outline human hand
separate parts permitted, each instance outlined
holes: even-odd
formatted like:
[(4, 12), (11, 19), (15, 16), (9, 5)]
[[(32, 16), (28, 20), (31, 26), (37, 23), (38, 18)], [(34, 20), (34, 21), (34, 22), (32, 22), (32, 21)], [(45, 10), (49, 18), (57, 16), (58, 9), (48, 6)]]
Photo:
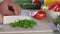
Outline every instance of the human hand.
[[(20, 7), (13, 2), (8, 0), (4, 1), (0, 4), (1, 9), (0, 7), (0, 11), (1, 10), (3, 14), (12, 15), (20, 15), (21, 14)], [(8, 1), (8, 2), (7, 3), (7, 1)]]

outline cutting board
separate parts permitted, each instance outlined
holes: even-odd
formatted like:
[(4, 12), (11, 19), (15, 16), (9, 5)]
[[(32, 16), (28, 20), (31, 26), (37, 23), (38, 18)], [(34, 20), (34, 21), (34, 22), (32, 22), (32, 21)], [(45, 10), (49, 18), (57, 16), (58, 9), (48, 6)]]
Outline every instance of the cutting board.
[(3, 25), (4, 23), (3, 31), (6, 32), (17, 32), (22, 33), (35, 32), (53, 32), (55, 30), (55, 26), (52, 22), (46, 21), (48, 20), (42, 21), (39, 20), (33, 19), (37, 21), (37, 24), (34, 28), (30, 29), (18, 28), (13, 28), (8, 25), (5, 24), (8, 24), (16, 20), (28, 19), (32, 19), (34, 18), (32, 18), (28, 16), (4, 16), (3, 23), (4, 21)]

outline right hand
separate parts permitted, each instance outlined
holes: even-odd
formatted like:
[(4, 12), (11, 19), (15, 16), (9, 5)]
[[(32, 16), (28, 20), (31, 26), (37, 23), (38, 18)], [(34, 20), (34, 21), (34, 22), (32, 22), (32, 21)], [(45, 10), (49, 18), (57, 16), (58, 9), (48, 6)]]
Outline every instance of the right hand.
[(0, 11), (4, 14), (10, 15), (14, 15), (14, 13), (8, 9), (8, 7), (7, 3), (3, 2), (0, 4)]

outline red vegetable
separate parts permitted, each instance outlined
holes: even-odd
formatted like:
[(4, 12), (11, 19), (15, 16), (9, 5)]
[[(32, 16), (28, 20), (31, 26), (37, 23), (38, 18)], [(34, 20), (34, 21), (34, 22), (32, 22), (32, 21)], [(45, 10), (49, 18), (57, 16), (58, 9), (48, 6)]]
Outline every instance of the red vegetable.
[(60, 12), (60, 8), (59, 6), (56, 10), (56, 11)]
[(56, 9), (60, 6), (57, 5), (51, 10), (56, 11), (58, 10)]
[(56, 12), (60, 12), (60, 2), (56, 2), (52, 3), (49, 7), (48, 10), (52, 10)]
[(49, 10), (53, 9), (58, 3), (59, 2), (55, 2), (51, 4), (48, 9)]
[(35, 18), (39, 20), (47, 19), (46, 18), (46, 13), (44, 11), (40, 10), (39, 10), (36, 15), (32, 16)]

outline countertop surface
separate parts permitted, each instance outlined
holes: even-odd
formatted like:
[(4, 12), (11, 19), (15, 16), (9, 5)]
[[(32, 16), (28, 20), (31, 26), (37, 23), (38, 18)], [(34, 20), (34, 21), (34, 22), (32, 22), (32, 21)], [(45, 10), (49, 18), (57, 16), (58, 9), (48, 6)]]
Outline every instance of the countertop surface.
[[(47, 21), (47, 22), (45, 21), (45, 22), (40, 22), (38, 23), (38, 26), (32, 29), (29, 30), (20, 29), (19, 31), (18, 29), (14, 29), (13, 31), (12, 28), (10, 28), (7, 25), (0, 25), (0, 33), (23, 33), (24, 32), (24, 33), (28, 33), (29, 34), (33, 32), (34, 34), (40, 34), (39, 32), (52, 32), (57, 29), (56, 28), (55, 25), (51, 21)], [(30, 17), (29, 13), (31, 10), (21, 10), (21, 16), (29, 16)], [(37, 10), (33, 10), (35, 13)], [(14, 0), (14, 1), (17, 1), (17, 0)], [(51, 33), (51, 34), (54, 34), (54, 33)], [(18, 1), (19, 1), (19, 0)], [(18, 30), (18, 31), (17, 30)]]

